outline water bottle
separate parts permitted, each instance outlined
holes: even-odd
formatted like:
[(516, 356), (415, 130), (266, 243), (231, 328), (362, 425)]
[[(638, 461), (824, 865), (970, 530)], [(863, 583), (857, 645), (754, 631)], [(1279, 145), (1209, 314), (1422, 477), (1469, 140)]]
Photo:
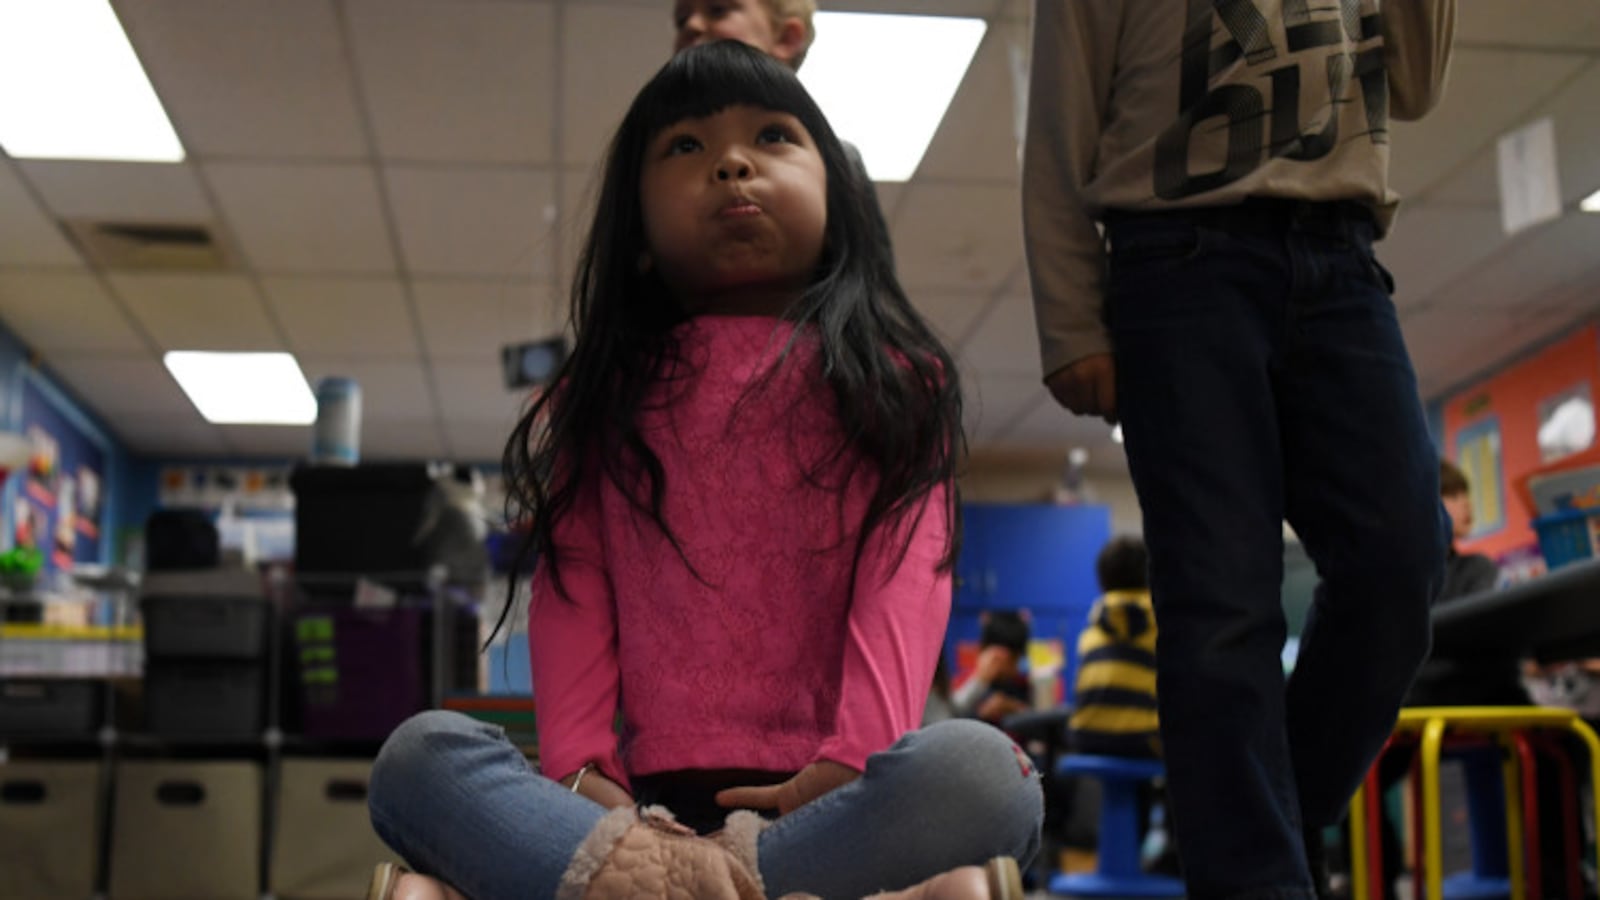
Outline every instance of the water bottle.
[(316, 386), (317, 417), (314, 425), (311, 462), (315, 465), (355, 466), (359, 460), (361, 408), (361, 395), (359, 386), (354, 379), (334, 376), (321, 379)]

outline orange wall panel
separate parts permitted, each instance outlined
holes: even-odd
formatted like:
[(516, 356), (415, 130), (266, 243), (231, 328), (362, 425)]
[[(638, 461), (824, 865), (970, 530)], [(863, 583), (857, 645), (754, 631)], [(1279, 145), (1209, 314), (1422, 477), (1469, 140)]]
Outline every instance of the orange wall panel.
[[(1600, 334), (1593, 323), (1445, 400), (1443, 408), (1445, 456), (1463, 466), (1472, 485), (1477, 521), (1473, 537), (1460, 545), (1463, 552), (1478, 552), (1494, 557), (1538, 542), (1530, 523), (1531, 515), (1514, 489), (1518, 479), (1543, 464), (1537, 438), (1540, 404), (1578, 385), (1587, 385), (1592, 393), (1600, 375)], [(1486, 439), (1498, 423), (1498, 440)], [(1498, 523), (1491, 521), (1485, 512), (1498, 513)]]

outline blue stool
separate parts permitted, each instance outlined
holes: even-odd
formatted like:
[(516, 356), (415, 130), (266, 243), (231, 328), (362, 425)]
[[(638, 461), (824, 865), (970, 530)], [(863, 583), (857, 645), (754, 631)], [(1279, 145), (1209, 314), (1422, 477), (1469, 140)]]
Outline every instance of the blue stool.
[(1446, 759), (1456, 758), (1462, 763), (1470, 827), (1472, 866), (1469, 871), (1453, 873), (1442, 880), (1443, 900), (1507, 900), (1512, 894), (1505, 833), (1506, 811), (1500, 747), (1492, 746), (1447, 747), (1442, 754)]
[(1126, 898), (1157, 898), (1180, 897), (1184, 892), (1183, 881), (1174, 878), (1143, 873), (1140, 864), (1141, 826), (1136, 792), (1141, 785), (1165, 774), (1161, 761), (1090, 755), (1067, 755), (1059, 761), (1056, 770), (1059, 775), (1091, 776), (1100, 780), (1102, 788), (1097, 869), (1091, 873), (1063, 873), (1050, 878), (1049, 893), (1085, 897)]

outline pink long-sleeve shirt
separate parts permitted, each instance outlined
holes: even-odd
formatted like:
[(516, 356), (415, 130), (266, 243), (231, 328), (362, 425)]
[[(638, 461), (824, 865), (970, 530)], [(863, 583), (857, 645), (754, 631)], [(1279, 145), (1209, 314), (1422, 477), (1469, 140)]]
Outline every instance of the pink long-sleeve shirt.
[[(558, 779), (591, 762), (624, 787), (630, 776), (685, 769), (754, 769), (789, 773), (824, 758), (861, 770), (868, 756), (886, 748), (920, 721), (950, 609), (951, 576), (938, 570), (948, 535), (943, 487), (931, 493), (896, 532), (875, 532), (851, 582), (857, 530), (875, 482), (873, 476), (806, 478), (836, 445), (840, 428), (813, 337), (802, 335), (788, 357), (780, 359), (794, 326), (771, 318), (702, 316), (678, 327), (683, 363), (656, 384), (640, 415), (640, 429), (667, 473), (662, 511), (684, 554), (608, 478), (590, 478), (555, 530), (564, 598), (541, 562), (534, 574), (529, 627), (542, 771)], [(770, 372), (774, 376), (752, 393), (746, 389)], [(908, 528), (911, 538), (903, 560), (898, 553)], [(619, 736), (612, 724), (620, 709), (623, 727)]]

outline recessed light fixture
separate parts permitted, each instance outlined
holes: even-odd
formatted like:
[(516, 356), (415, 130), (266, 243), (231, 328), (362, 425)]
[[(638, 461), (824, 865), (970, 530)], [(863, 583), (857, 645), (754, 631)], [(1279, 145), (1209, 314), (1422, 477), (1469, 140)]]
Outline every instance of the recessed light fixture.
[(286, 353), (247, 353), (188, 351), (172, 351), (165, 354), (163, 363), (204, 418), (213, 424), (309, 425), (317, 415), (316, 401), (294, 357)]
[(1600, 189), (1589, 195), (1580, 202), (1580, 208), (1583, 212), (1594, 213), (1600, 213)]
[(874, 181), (901, 182), (911, 179), (967, 70), (988, 25), (981, 19), (914, 15), (819, 12), (814, 19), (819, 39), (809, 51), (799, 77), (841, 138), (857, 146), (870, 176)]
[(3, 0), (0, 4), (0, 145), (14, 158), (181, 162), (186, 155), (137, 57), (108, 0)]

